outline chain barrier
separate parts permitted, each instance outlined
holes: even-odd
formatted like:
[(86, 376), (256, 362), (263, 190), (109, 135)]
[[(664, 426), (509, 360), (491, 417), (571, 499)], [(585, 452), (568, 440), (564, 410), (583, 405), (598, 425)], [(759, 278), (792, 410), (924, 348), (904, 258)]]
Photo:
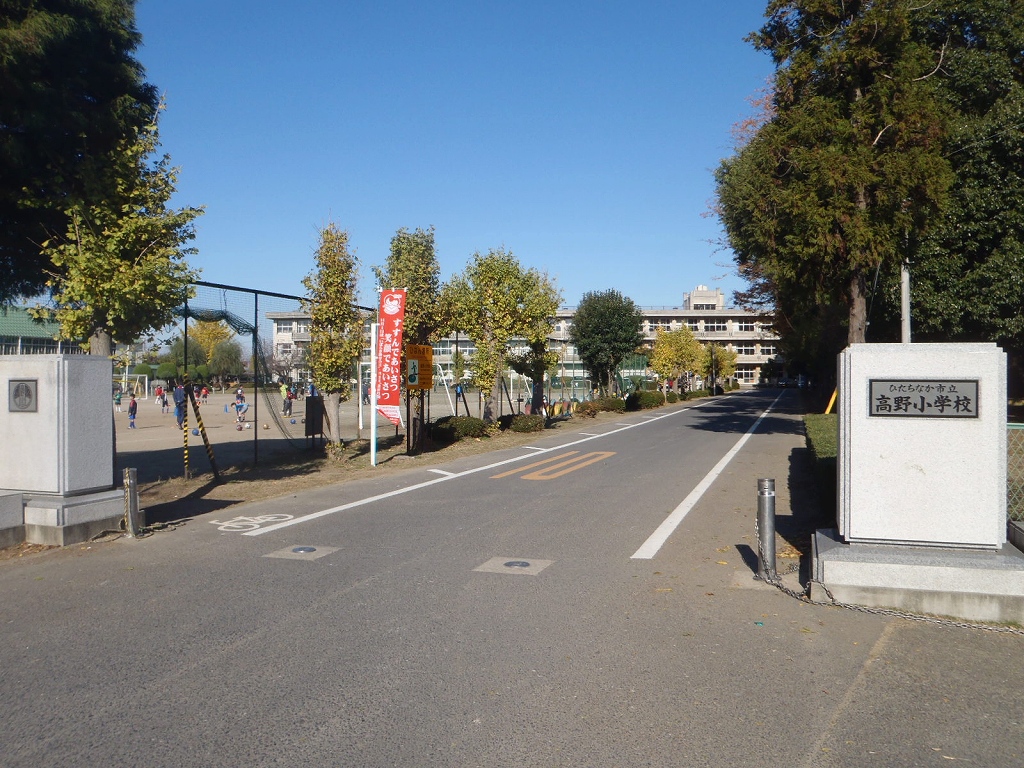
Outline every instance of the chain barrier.
[[(1019, 635), (1024, 636), (1024, 628), (965, 621), (913, 613), (896, 609), (870, 607), (847, 603), (837, 600), (823, 582), (811, 578), (801, 591), (794, 590), (783, 583), (781, 577), (798, 571), (801, 565), (795, 564), (782, 574), (778, 574), (774, 580), (764, 579), (755, 573), (754, 578), (772, 586), (791, 597), (807, 604), (823, 606), (832, 606), (863, 613), (887, 616), (937, 625)], [(825, 601), (813, 600), (810, 596), (812, 584), (819, 585), (829, 599)]]

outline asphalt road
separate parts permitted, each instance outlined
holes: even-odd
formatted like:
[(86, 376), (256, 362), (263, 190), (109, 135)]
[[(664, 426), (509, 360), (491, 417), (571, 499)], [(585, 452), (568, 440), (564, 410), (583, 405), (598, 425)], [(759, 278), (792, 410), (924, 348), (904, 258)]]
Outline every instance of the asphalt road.
[(757, 477), (777, 478), (780, 534), (796, 540), (812, 521), (806, 457), (794, 393), (787, 393), (759, 420), (779, 393), (753, 392), (631, 415), (587, 431), (542, 437), (529, 446), (238, 507), (150, 537), (71, 549), (21, 562), (0, 563), (0, 694), (0, 766), (928, 766), (960, 761), (989, 766), (1024, 765), (1022, 636), (910, 621), (803, 603), (752, 579)]

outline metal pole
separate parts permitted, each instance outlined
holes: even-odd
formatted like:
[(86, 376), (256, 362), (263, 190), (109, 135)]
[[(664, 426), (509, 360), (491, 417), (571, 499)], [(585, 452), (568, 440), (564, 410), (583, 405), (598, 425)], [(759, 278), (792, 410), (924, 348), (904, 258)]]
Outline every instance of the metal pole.
[(370, 465), (376, 467), (377, 441), (377, 410), (376, 406), (377, 402), (377, 337), (378, 327), (377, 323), (371, 323), (371, 355), (370, 380), (371, 384), (370, 395)]
[(137, 475), (137, 470), (133, 468), (124, 468), (125, 526), (129, 538), (137, 538), (141, 532)]
[(909, 262), (905, 259), (901, 264), (901, 342), (905, 344), (911, 343), (911, 313), (910, 290), (910, 277)]
[(758, 546), (758, 578), (767, 582), (774, 582), (778, 580), (776, 572), (775, 525), (775, 479), (762, 478), (758, 480), (757, 519), (756, 523)]
[(252, 406), (253, 410), (253, 423), (257, 426), (253, 427), (253, 460), (254, 466), (258, 465), (259, 457), (259, 441), (258, 437), (259, 429), (258, 413), (259, 391), (259, 367), (258, 363), (259, 343), (260, 342), (258, 328), (259, 318), (258, 293), (254, 293), (254, 316), (252, 342), (252, 368), (254, 381), (253, 398)]

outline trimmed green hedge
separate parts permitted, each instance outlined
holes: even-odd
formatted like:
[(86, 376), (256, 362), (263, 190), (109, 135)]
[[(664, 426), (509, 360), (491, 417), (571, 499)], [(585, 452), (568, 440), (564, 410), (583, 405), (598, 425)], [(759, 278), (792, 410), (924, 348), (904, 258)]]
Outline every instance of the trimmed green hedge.
[(645, 410), (660, 407), (665, 404), (665, 399), (661, 392), (654, 391), (635, 391), (626, 398), (625, 405), (625, 410), (630, 411)]
[(482, 419), (468, 416), (445, 416), (433, 423), (430, 433), (432, 439), (440, 443), (453, 443), (466, 437), (485, 437), (489, 435), (487, 425)]
[(626, 402), (620, 398), (612, 397), (606, 397), (593, 400), (577, 403), (575, 407), (574, 414), (584, 418), (593, 417), (600, 412), (625, 412), (626, 408)]
[(546, 419), (541, 414), (520, 414), (513, 417), (509, 424), (508, 429), (514, 432), (521, 433), (540, 432), (546, 427)]

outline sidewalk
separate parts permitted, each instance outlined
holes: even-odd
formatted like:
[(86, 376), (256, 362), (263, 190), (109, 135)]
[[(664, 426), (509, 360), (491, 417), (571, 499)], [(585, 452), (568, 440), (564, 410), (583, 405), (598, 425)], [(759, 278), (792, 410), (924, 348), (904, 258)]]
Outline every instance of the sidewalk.
[[(780, 574), (800, 562), (799, 572), (785, 573), (782, 581), (796, 589), (807, 582), (809, 533), (816, 527), (834, 525), (813, 515), (817, 505), (810, 458), (804, 444), (798, 397), (786, 395), (699, 503), (663, 551), (679, 569), (694, 569), (697, 586), (687, 598), (708, 605), (704, 620), (715, 627), (716, 646), (707, 648), (710, 661), (726, 656), (742, 660), (743, 674), (732, 673), (738, 698), (763, 723), (774, 723), (775, 731), (760, 738), (783, 739), (790, 730), (794, 743), (814, 744), (806, 753), (792, 754), (786, 765), (813, 767), (947, 765), (952, 760), (987, 766), (1024, 765), (1024, 708), (1017, 693), (1024, 687), (1024, 636), (900, 618), (802, 602), (753, 578), (757, 568), (755, 527), (758, 477), (776, 479), (778, 569)], [(749, 764), (761, 764), (755, 749)], [(709, 674), (730, 676), (727, 668)]]

